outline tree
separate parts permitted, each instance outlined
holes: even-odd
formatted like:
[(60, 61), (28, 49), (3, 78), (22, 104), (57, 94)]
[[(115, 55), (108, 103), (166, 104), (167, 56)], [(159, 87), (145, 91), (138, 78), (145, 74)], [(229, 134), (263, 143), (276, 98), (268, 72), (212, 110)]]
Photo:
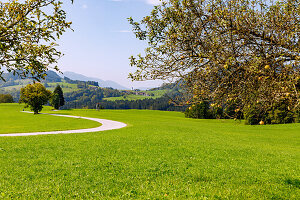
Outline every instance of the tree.
[(239, 110), (243, 111), (254, 105), (262, 117), (274, 105), (284, 100), (288, 105), (289, 110), (299, 110), (299, 90), (295, 85), (300, 78), (300, 9), (299, 0), (266, 1), (262, 0), (211, 0), (207, 1), (201, 0), (169, 0), (168, 2), (154, 8), (150, 15), (143, 18), (142, 22), (135, 22), (131, 17), (129, 20), (138, 39), (148, 41), (149, 46), (145, 51), (145, 56), (131, 57), (131, 65), (137, 68), (136, 72), (129, 75), (133, 80), (165, 79), (182, 80), (187, 89), (188, 94), (185, 100), (194, 103), (208, 101), (217, 106), (227, 107), (234, 103)]
[(0, 94), (0, 103), (13, 103), (14, 101), (12, 95), (8, 94)]
[[(20, 2), (17, 0), (9, 0), (5, 3), (0, 1), (0, 17), (1, 21), (0, 26), (0, 77), (3, 81), (4, 79), (2, 75), (5, 69), (9, 72), (19, 75), (22, 78), (28, 77), (37, 79), (45, 77), (50, 65), (55, 64), (58, 58), (59, 58), (63, 55), (56, 49), (57, 44), (54, 42), (68, 29), (70, 29), (71, 22), (66, 22), (66, 14), (64, 10), (61, 9), (62, 1), (56, 0), (27, 0)], [(58, 71), (58, 67), (54, 66), (53, 68)]]
[(42, 110), (43, 106), (43, 105), (47, 103), (51, 96), (51, 91), (47, 90), (41, 83), (36, 83), (32, 84), (28, 84), (25, 88), (21, 88), (20, 94), (21, 94), (19, 103), (25, 103), (25, 107), (28, 107), (36, 114)]
[(59, 97), (58, 93), (52, 93), (50, 101), (50, 103), (55, 109), (59, 109), (60, 105), (59, 104)]
[(60, 109), (58, 108), (62, 106), (66, 103), (65, 102), (62, 89), (60, 86), (61, 85), (57, 85), (52, 94), (51, 101), (51, 105), (56, 109)]

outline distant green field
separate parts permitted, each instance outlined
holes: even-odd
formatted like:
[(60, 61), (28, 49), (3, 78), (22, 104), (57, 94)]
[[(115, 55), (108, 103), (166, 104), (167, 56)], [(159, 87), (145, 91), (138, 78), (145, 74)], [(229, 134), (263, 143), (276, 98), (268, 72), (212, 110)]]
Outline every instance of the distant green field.
[(0, 87), (6, 91), (15, 90), (13, 89), (18, 90), (19, 90), (23, 87), (24, 87), (28, 84), (32, 83), (32, 80), (26, 79), (22, 79), (15, 81), (17, 85), (4, 87)]
[[(7, 199), (300, 199), (300, 124), (256, 126), (247, 126), (242, 122), (236, 122), (232, 120), (205, 120), (185, 119), (183, 113), (171, 112), (136, 110), (66, 110), (61, 113), (122, 121), (128, 124), (127, 128), (96, 133), (34, 136), (26, 137), (0, 138), (0, 198)], [(12, 114), (6, 123), (2, 131), (8, 130), (10, 126), (20, 123), (21, 119)], [(31, 125), (33, 129), (40, 126), (41, 121)]]
[(162, 97), (166, 92), (166, 90), (158, 90), (154, 91), (140, 91), (143, 92), (150, 94), (154, 94), (154, 96), (149, 96), (137, 95), (133, 94), (117, 97), (113, 97), (103, 98), (103, 100), (113, 101), (120, 100), (130, 100), (128, 101), (135, 100), (152, 99), (154, 99)]
[[(98, 127), (99, 123), (93, 121), (81, 119), (69, 118), (45, 115), (36, 115), (28, 113), (23, 113), (21, 112), (24, 106), (25, 105), (13, 104), (0, 104), (0, 123), (1, 125), (0, 134), (8, 133), (33, 132), (53, 131), (66, 130), (86, 128)], [(43, 111), (50, 112), (50, 107), (45, 107), (47, 108)]]
[[(73, 84), (62, 82), (57, 82), (53, 83), (47, 83), (47, 89), (51, 91), (55, 91), (54, 90), (57, 85), (59, 85), (61, 86), (64, 93), (67, 93), (79, 90), (77, 86), (77, 84)], [(27, 81), (29, 82), (22, 82), (22, 84), (21, 85), (17, 85), (5, 87), (1, 87), (7, 92), (16, 89), (16, 90), (20, 90), (21, 88), (26, 86), (28, 84), (32, 82)]]
[(14, 89), (19, 90), (23, 87), (27, 86), (25, 85), (17, 85), (13, 86), (2, 87), (5, 91), (9, 91)]
[(79, 90), (77, 86), (77, 84), (72, 84), (64, 82), (59, 82), (55, 83), (47, 83), (48, 87), (46, 88), (52, 91), (54, 91), (55, 87), (58, 85), (60, 85), (64, 93), (67, 93)]
[(152, 94), (154, 94), (156, 96), (160, 96), (160, 97), (164, 95), (168, 90), (155, 90), (151, 91), (147, 91), (147, 93)]

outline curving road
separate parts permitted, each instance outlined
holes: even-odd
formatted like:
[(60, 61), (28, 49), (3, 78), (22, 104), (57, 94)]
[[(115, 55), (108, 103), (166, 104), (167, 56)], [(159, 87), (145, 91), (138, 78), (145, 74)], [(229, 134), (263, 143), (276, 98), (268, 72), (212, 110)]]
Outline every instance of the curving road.
[(94, 118), (84, 117), (77, 116), (63, 115), (56, 114), (40, 113), (50, 115), (63, 117), (78, 118), (90, 120), (98, 122), (102, 124), (101, 126), (95, 128), (83, 129), (72, 130), (60, 131), (41, 132), (25, 133), (20, 133), (4, 134), (0, 134), (0, 137), (7, 137), (26, 136), (42, 135), (55, 134), (62, 134), (79, 133), (83, 133), (96, 132), (108, 130), (119, 129), (127, 126), (127, 124), (120, 122), (110, 120)]

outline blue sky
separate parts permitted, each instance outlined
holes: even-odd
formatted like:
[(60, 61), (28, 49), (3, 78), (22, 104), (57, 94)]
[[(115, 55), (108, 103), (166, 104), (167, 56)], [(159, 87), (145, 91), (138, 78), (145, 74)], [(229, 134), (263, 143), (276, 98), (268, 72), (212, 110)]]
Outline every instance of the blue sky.
[(151, 12), (154, 5), (159, 3), (159, 0), (75, 0), (73, 5), (68, 1), (64, 1), (64, 8), (68, 15), (68, 20), (72, 21), (74, 32), (70, 31), (66, 32), (58, 42), (59, 48), (65, 55), (59, 60), (58, 65), (62, 71), (70, 71), (93, 77), (99, 78), (105, 80), (113, 80), (129, 88), (146, 87), (154, 87), (160, 85), (162, 81), (132, 82), (127, 78), (129, 72), (134, 71), (134, 68), (130, 67), (128, 58), (132, 55), (136, 55), (143, 52), (146, 47), (146, 43), (135, 38), (127, 19), (128, 17), (132, 17), (136, 20), (140, 20)]

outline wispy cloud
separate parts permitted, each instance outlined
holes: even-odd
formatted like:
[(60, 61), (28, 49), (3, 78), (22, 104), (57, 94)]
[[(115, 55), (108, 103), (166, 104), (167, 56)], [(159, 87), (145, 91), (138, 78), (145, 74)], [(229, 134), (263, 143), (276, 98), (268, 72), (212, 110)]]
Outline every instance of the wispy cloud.
[(131, 33), (133, 31), (127, 30), (120, 30), (118, 31), (114, 31), (112, 32), (121, 33)]
[(153, 5), (157, 5), (161, 4), (161, 1), (159, 0), (146, 0), (146, 3), (149, 4)]
[(88, 8), (87, 4), (83, 4), (82, 7), (83, 9), (87, 9)]
[(122, 30), (118, 32), (125, 33), (130, 33), (132, 31), (126, 30)]

